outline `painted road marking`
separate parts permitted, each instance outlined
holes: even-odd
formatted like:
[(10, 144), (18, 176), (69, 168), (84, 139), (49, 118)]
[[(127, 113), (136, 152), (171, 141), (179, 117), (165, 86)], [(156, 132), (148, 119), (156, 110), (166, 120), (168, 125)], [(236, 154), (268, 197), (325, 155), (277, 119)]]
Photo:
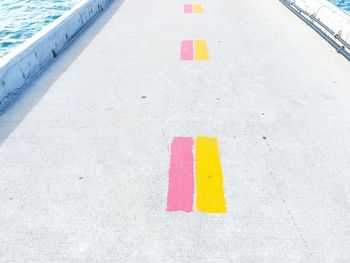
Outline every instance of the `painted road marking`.
[(180, 211), (189, 212), (193, 211), (194, 180), (194, 163), (193, 150), (194, 140), (190, 137), (175, 137), (172, 142), (171, 147), (170, 166), (169, 171), (168, 188), (167, 211)]
[(184, 7), (184, 13), (188, 14), (193, 13), (203, 13), (203, 9), (201, 4), (185, 4)]
[(181, 42), (181, 60), (193, 60), (193, 41), (191, 40), (185, 40)]
[(209, 54), (206, 42), (205, 40), (193, 40), (195, 41), (189, 40), (185, 40), (181, 42), (181, 46), (180, 55), (181, 60), (208, 60), (209, 58)]
[[(175, 137), (172, 142), (170, 152), (170, 165), (168, 179), (168, 190), (167, 207), (166, 211), (176, 211), (193, 212), (193, 207), (194, 189), (196, 185), (196, 209), (201, 212), (212, 213), (226, 213), (226, 203), (224, 193), (222, 169), (221, 167), (219, 149), (217, 138), (213, 137), (208, 137), (200, 136), (196, 138), (195, 145), (196, 149), (195, 152), (196, 156), (195, 160), (193, 152), (194, 140), (190, 137)], [(196, 160), (196, 176), (194, 178), (194, 162)]]
[(190, 4), (185, 4), (184, 7), (184, 13), (192, 13), (192, 5)]
[(208, 60), (209, 58), (209, 54), (206, 42), (205, 40), (195, 40), (194, 43), (194, 47), (195, 59), (198, 60)]
[(203, 11), (203, 9), (201, 5), (199, 4), (194, 4), (193, 7), (193, 12), (196, 13), (202, 13)]
[(226, 203), (224, 193), (222, 169), (221, 167), (219, 150), (217, 138), (200, 136), (196, 138), (196, 207), (198, 211), (212, 213), (226, 213)]

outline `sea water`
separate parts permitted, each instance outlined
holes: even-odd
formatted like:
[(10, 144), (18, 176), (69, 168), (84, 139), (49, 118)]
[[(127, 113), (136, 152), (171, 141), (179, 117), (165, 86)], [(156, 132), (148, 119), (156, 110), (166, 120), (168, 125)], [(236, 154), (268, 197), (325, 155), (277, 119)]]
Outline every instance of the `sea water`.
[(11, 51), (15, 47), (19, 45), (32, 36), (41, 30), (47, 25), (59, 17), (81, 0), (0, 0), (0, 58)]
[(350, 14), (350, 0), (330, 0), (331, 2), (337, 6), (345, 11)]

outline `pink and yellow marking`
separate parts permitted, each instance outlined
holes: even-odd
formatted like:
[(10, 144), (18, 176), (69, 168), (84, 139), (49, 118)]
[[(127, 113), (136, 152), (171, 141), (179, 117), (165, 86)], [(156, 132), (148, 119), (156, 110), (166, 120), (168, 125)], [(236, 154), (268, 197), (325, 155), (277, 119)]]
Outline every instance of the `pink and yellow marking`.
[(185, 4), (184, 7), (184, 12), (185, 14), (196, 13), (203, 13), (203, 9), (201, 5), (199, 4)]
[[(171, 155), (170, 162), (168, 188), (167, 211), (178, 211), (193, 212), (194, 187), (196, 187), (196, 210), (208, 213), (226, 213), (226, 203), (224, 193), (223, 178), (218, 143), (217, 138), (200, 136), (194, 141), (191, 137), (175, 137), (171, 145)], [(195, 144), (195, 153), (196, 157), (194, 159), (193, 147)], [(194, 169), (196, 175), (194, 178)]]
[(181, 42), (180, 57), (181, 60), (190, 60), (188, 61), (195, 60), (209, 60), (209, 54), (206, 41), (204, 40), (185, 40)]

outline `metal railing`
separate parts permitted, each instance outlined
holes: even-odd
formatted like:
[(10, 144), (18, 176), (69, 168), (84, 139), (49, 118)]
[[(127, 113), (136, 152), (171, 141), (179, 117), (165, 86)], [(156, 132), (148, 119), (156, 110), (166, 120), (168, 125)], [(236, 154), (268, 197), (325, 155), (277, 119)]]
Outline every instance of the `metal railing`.
[(341, 32), (335, 32), (323, 22), (313, 14), (310, 13), (298, 6), (294, 1), (286, 0), (278, 0), (283, 4), (312, 28), (318, 33), (337, 50), (337, 52), (341, 54), (345, 57), (350, 61), (350, 44), (341, 37)]

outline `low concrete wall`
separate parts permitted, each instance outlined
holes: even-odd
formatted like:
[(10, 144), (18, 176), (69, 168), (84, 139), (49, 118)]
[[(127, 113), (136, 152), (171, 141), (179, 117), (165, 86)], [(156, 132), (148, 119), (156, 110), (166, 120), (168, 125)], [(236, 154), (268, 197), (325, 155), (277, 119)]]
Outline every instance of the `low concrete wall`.
[(60, 54), (67, 45), (75, 36), (82, 29), (95, 17), (105, 9), (114, 0), (83, 0), (69, 11), (48, 26), (43, 30), (4, 57), (0, 59), (0, 109), (4, 107), (10, 99), (34, 78), (40, 74), (47, 66), (51, 62)]

